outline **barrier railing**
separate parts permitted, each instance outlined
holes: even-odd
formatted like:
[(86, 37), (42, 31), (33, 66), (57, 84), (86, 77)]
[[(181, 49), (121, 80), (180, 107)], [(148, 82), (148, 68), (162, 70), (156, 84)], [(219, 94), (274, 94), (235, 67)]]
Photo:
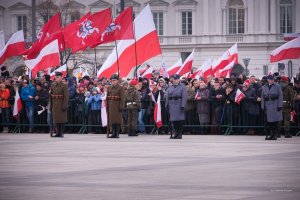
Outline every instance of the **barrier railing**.
[[(184, 128), (186, 134), (222, 134), (226, 135), (235, 134), (264, 134), (266, 121), (264, 112), (260, 109), (260, 102), (250, 98), (251, 99), (244, 99), (239, 106), (234, 102), (227, 102), (224, 100), (218, 100), (214, 99), (195, 101), (197, 100), (192, 100), (188, 101), (185, 112), (186, 118)], [(101, 113), (96, 113), (92, 111), (85, 102), (79, 99), (70, 99), (68, 109), (68, 123), (66, 123), (66, 132), (77, 133), (81, 134), (91, 132), (105, 133), (107, 129), (102, 127), (101, 122)], [(10, 132), (18, 133), (19, 132), (26, 132), (30, 126), (29, 120), (26, 114), (26, 107), (24, 103), (18, 119), (12, 117), (12, 110), (13, 106), (9, 109), (8, 114), (3, 109), (1, 113), (1, 125), (9, 128)], [(37, 113), (47, 107), (49, 101), (36, 101), (34, 107), (34, 121), (33, 126), (36, 132), (49, 132), (53, 127), (51, 114), (47, 108), (46, 110), (40, 114)], [(153, 114), (155, 106), (153, 102), (147, 101), (148, 105), (143, 119), (145, 128), (147, 133), (158, 133), (155, 126)], [(159, 129), (159, 133), (168, 133), (171, 128), (168, 111), (165, 107), (165, 103), (162, 99), (162, 115), (163, 127)], [(291, 131), (296, 135), (300, 135), (299, 127), (300, 123), (299, 115), (295, 118), (295, 122), (291, 124)], [(9, 115), (9, 119), (4, 120), (5, 115)], [(126, 110), (123, 113), (126, 119)], [(14, 100), (9, 100), (12, 105)], [(140, 123), (138, 127), (142, 126)]]

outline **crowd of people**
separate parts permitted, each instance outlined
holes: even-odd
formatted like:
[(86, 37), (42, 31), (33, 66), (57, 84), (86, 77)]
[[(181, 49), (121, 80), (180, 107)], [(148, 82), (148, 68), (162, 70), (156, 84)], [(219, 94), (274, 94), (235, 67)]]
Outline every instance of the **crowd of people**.
[[(232, 74), (230, 78), (221, 77), (217, 78), (209, 76), (205, 78), (195, 79), (183, 78), (176, 74), (167, 78), (162, 77), (159, 71), (154, 71), (151, 78), (121, 79), (116, 75), (100, 78), (85, 76), (79, 79), (75, 77), (61, 77), (62, 74), (57, 74), (56, 80), (51, 80), (49, 75), (30, 80), (28, 76), (16, 77), (11, 77), (4, 67), (2, 68), (0, 82), (0, 108), (1, 132), (12, 132), (18, 123), (29, 125), (22, 127), (22, 132), (48, 132), (53, 131), (63, 136), (62, 132), (77, 132), (85, 124), (89, 133), (112, 133), (109, 137), (118, 138), (120, 133), (125, 133), (132, 137), (141, 134), (150, 133), (155, 125), (153, 118), (156, 101), (160, 97), (162, 121), (163, 126), (157, 129), (159, 134), (165, 134), (172, 133), (171, 138), (181, 139), (182, 133), (209, 134), (224, 134), (229, 124), (235, 134), (249, 134), (268, 133), (267, 139), (277, 139), (280, 135), (280, 128), (286, 137), (291, 137), (291, 120), (299, 130), (300, 119), (300, 77), (295, 77), (292, 83), (289, 77), (281, 76), (277, 73), (263, 77), (259, 79), (253, 75), (247, 78), (244, 74), (236, 75)], [(18, 118), (13, 117), (13, 106), (17, 89), (19, 93), (23, 104), (23, 109)], [(57, 88), (57, 76), (61, 78), (60, 82), (67, 87), (67, 92), (59, 93), (65, 89)], [(236, 94), (239, 89), (245, 96), (240, 103), (236, 101)], [(103, 118), (102, 108), (107, 111), (107, 119)], [(256, 128), (263, 124), (267, 128), (261, 129)], [(59, 114), (55, 109), (59, 103)], [(66, 121), (70, 126), (63, 128)], [(64, 119), (57, 121), (58, 117)], [(54, 94), (55, 89), (59, 92)]]

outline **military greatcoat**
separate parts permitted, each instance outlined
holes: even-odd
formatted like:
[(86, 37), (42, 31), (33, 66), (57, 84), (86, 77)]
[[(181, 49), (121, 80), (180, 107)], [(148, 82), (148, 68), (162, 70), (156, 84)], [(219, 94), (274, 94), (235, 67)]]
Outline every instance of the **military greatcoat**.
[(184, 85), (180, 84), (176, 86), (174, 85), (173, 85), (168, 88), (166, 92), (166, 106), (169, 110), (170, 117), (170, 121), (180, 121), (185, 120), (185, 111), (181, 108), (185, 108), (187, 101), (187, 96), (188, 96), (186, 87)]
[(109, 126), (111, 126), (113, 124), (121, 124), (122, 120), (122, 110), (124, 110), (124, 89), (122, 86), (118, 85), (114, 86), (113, 85), (108, 88), (107, 94), (108, 118)]
[(50, 99), (51, 110), (53, 117), (53, 123), (66, 123), (67, 121), (67, 112), (69, 96), (68, 86), (67, 85), (62, 83), (63, 82), (57, 83), (59, 82), (55, 82), (51, 84)]

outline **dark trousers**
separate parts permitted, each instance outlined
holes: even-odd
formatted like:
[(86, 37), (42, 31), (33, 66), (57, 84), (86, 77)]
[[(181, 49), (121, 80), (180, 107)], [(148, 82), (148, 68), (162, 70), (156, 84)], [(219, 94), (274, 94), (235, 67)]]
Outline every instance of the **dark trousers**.
[(92, 126), (92, 130), (96, 132), (97, 133), (101, 133), (101, 127), (98, 125), (101, 125), (100, 121), (101, 122), (100, 116), (101, 110), (91, 110)]

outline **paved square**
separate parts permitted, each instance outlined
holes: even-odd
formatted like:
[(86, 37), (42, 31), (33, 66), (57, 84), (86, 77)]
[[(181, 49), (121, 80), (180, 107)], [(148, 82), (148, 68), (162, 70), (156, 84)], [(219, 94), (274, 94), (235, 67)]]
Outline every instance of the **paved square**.
[(189, 200), (193, 199), (214, 200), (232, 199), (263, 200), (300, 200), (300, 137), (294, 137), (290, 139), (280, 139), (276, 141), (265, 141), (263, 136), (206, 136), (192, 135), (184, 136), (182, 140), (170, 140), (168, 136), (144, 135), (136, 137), (129, 137), (122, 134), (120, 139), (108, 139), (103, 135), (76, 135), (66, 134), (64, 138), (51, 138), (45, 134), (0, 134), (0, 200), (80, 200), (84, 199), (111, 200)]

